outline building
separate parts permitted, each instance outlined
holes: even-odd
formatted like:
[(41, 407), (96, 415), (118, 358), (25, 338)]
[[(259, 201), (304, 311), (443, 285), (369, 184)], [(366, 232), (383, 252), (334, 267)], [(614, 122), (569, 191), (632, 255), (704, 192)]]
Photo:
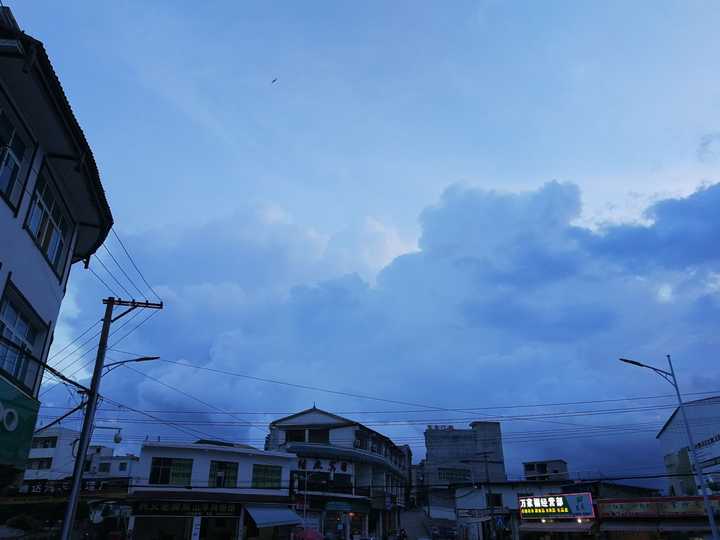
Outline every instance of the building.
[(80, 127), (42, 43), (20, 30), (9, 8), (3, 6), (0, 10), (0, 445), (0, 486), (14, 488), (19, 486), (30, 447), (39, 406), (38, 391), (62, 300), (65, 294), (71, 265), (89, 258), (102, 244), (113, 223), (92, 151)]
[[(713, 493), (720, 493), (720, 424), (717, 420), (720, 416), (720, 396), (686, 402), (685, 409), (692, 433), (701, 468), (710, 479), (710, 488)], [(670, 495), (685, 496), (698, 495), (700, 492), (692, 472), (686, 431), (682, 416), (677, 407), (656, 436), (661, 447), (667, 472), (670, 476), (668, 480), (668, 491)]]
[(83, 478), (90, 478), (100, 479), (109, 478), (132, 478), (136, 466), (139, 461), (139, 457), (131, 454), (123, 455), (115, 455), (113, 449), (103, 446), (90, 446), (86, 455)]
[(526, 480), (569, 480), (567, 461), (560, 459), (548, 460), (541, 461), (523, 462), (524, 476)]
[(314, 407), (272, 422), (266, 445), (267, 449), (289, 452), (297, 456), (291, 478), (291, 493), (293, 501), (307, 528), (318, 531), (326, 537), (347, 540), (351, 537), (366, 537), (370, 535), (379, 538), (398, 528), (400, 511), (405, 507), (410, 454), (395, 444), (391, 439), (359, 423)]
[(426, 457), (423, 463), (422, 472), (425, 493), (419, 496), (426, 506), (428, 517), (449, 522), (455, 519), (454, 503), (452, 491), (455, 486), (468, 485), (479, 482), (492, 481), (505, 481), (506, 475), (502, 439), (501, 426), (499, 422), (476, 421), (470, 424), (470, 429), (458, 429), (451, 425), (429, 425), (425, 432)]
[(80, 435), (78, 431), (57, 426), (39, 430), (32, 439), (24, 477), (26, 485), (35, 481), (60, 480), (72, 476), (75, 459), (73, 452)]
[(130, 487), (128, 501), (132, 509), (128, 525), (128, 536), (136, 540), (153, 540), (160, 537), (169, 540), (183, 540), (193, 538), (251, 539), (256, 538), (279, 540), (290, 537), (291, 528), (302, 521), (290, 508), (289, 484), (296, 457), (285, 452), (270, 452), (247, 446), (215, 441), (201, 440), (194, 444), (180, 443), (147, 442), (143, 444)]
[(501, 427), (499, 422), (478, 422), (471, 423), (471, 429), (458, 429), (452, 426), (428, 426), (425, 432), (426, 455), (425, 462), (425, 481), (435, 488), (446, 488), (451, 485), (464, 482), (496, 481), (505, 480), (506, 475), (502, 441)]
[[(574, 536), (595, 535), (600, 529), (596, 504), (602, 500), (623, 501), (646, 500), (658, 495), (658, 490), (604, 481), (582, 482), (563, 480), (523, 480), (482, 483), (475, 487), (462, 487), (455, 490), (455, 506), (460, 540), (506, 540), (522, 538), (568, 538)], [(632, 532), (632, 528), (623, 523), (621, 530)], [(612, 524), (605, 528), (612, 531)]]

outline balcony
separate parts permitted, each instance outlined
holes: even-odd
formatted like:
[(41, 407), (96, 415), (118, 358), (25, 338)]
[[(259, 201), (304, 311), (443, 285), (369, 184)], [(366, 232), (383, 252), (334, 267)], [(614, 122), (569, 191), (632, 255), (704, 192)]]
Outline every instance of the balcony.
[(41, 363), (38, 359), (31, 355), (27, 349), (0, 335), (0, 373), (11, 381), (30, 396), (34, 396), (34, 390), (36, 386), (37, 380), (41, 372)]

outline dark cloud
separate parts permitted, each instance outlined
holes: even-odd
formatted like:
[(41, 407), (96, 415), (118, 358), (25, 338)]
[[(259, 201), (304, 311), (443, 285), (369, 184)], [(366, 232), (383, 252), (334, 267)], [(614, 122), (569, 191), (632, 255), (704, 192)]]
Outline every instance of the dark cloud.
[[(619, 355), (661, 360), (667, 351), (677, 352), (687, 391), (707, 390), (708, 372), (718, 372), (710, 360), (718, 314), (717, 272), (720, 185), (706, 187), (686, 198), (660, 201), (648, 209), (649, 225), (614, 225), (595, 232), (573, 224), (581, 213), (580, 193), (576, 185), (551, 182), (532, 192), (510, 194), (455, 185), (447, 189), (438, 203), (421, 213), (420, 251), (401, 255), (381, 270), (374, 285), (356, 274), (345, 274), (352, 252), (363, 253), (365, 235), (343, 232), (342, 242), (251, 208), (191, 230), (154, 232), (127, 239), (167, 300), (166, 312), (128, 339), (127, 348), (223, 370), (430, 406), (458, 408), (570, 401), (668, 393), (663, 381), (616, 362)], [(506, 421), (508, 463), (549, 456), (567, 458), (574, 470), (641, 468), (651, 462), (662, 469), (650, 423), (661, 423), (668, 411), (583, 417), (559, 422), (546, 419)], [(276, 414), (316, 404), (333, 410), (360, 411), (395, 408), (389, 404), (314, 392), (157, 363), (139, 368), (224, 409), (269, 413), (250, 417), (257, 422), (268, 422)], [(198, 403), (131, 373), (116, 373), (105, 382), (108, 394), (148, 408), (203, 408)], [(417, 425), (378, 427), (381, 431), (412, 443), (420, 454), (422, 423), (466, 423), (491, 412), (428, 412), (388, 416), (417, 421)], [(618, 434), (578, 439), (582, 425), (629, 427)], [(261, 439), (261, 429), (206, 426), (233, 438)], [(97, 315), (100, 306), (85, 299), (80, 306), (88, 319)], [(76, 270), (73, 286), (91, 288), (88, 275)], [(517, 433), (533, 432), (534, 442), (519, 442)], [(208, 420), (227, 418), (209, 409)], [(360, 421), (389, 417), (359, 414)], [(491, 414), (516, 414), (516, 408)]]

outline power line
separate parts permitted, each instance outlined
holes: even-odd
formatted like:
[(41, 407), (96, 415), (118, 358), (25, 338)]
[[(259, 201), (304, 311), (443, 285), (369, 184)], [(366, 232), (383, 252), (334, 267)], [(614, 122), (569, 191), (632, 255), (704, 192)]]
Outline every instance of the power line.
[[(129, 291), (120, 281), (109, 269), (98, 255), (95, 253), (94, 257), (101, 265), (110, 276), (115, 282), (125, 293), (129, 297), (133, 296)], [(114, 296), (119, 297), (119, 294)]]
[(144, 283), (155, 296), (159, 301), (162, 301), (161, 297), (160, 297), (146, 279), (131, 255), (123, 242), (113, 227), (111, 230), (113, 234), (119, 243), (128, 258), (140, 277)]
[(88, 267), (88, 270), (106, 287), (113, 295), (117, 297), (119, 296), (116, 291), (109, 286), (91, 267)]
[(103, 247), (110, 256), (125, 277), (132, 286), (137, 290), (141, 297), (147, 300), (146, 296), (129, 276), (123, 267), (118, 261), (105, 243), (102, 247)]

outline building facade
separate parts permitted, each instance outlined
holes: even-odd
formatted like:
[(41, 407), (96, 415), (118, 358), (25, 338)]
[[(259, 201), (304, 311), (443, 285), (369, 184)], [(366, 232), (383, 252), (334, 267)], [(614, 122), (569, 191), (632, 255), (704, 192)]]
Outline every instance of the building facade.
[(524, 476), (526, 480), (565, 480), (569, 479), (569, 475), (567, 461), (560, 459), (551, 460), (524, 462), (523, 465)]
[(302, 518), (305, 527), (319, 532), (326, 538), (341, 540), (371, 536), (381, 538), (400, 526), (400, 512), (405, 507), (411, 456), (408, 450), (397, 446), (387, 437), (357, 422), (314, 408), (271, 422), (266, 449), (289, 452), (297, 456), (291, 476), (291, 493), (295, 507)]
[[(720, 397), (711, 397), (685, 403), (685, 411), (691, 428), (700, 467), (709, 479), (712, 493), (720, 493), (720, 424), (717, 420), (720, 416)], [(668, 491), (670, 495), (683, 496), (699, 495), (700, 491), (693, 475), (685, 426), (680, 411), (676, 408), (656, 437), (663, 453), (666, 470), (670, 476), (668, 480)]]
[(24, 475), (26, 486), (30, 482), (44, 480), (59, 480), (64, 479), (72, 475), (75, 460), (74, 453), (75, 444), (81, 435), (78, 431), (57, 426), (39, 430), (32, 439), (31, 446)]
[(152, 442), (144, 443), (132, 478), (128, 501), (132, 509), (128, 525), (128, 534), (135, 540), (152, 540), (159, 538), (170, 540), (194, 540), (199, 538), (248, 539), (256, 538), (279, 540), (290, 537), (291, 529), (301, 521), (297, 514), (290, 509), (289, 484), (296, 457), (285, 452), (269, 452), (246, 446), (213, 441), (200, 441), (196, 444)]
[(38, 393), (49, 348), (72, 264), (88, 258), (99, 248), (111, 228), (113, 221), (90, 147), (74, 115), (42, 43), (20, 31), (9, 8), (1, 7), (0, 12), (0, 401), (0, 486), (18, 487), (30, 447), (39, 406)]

